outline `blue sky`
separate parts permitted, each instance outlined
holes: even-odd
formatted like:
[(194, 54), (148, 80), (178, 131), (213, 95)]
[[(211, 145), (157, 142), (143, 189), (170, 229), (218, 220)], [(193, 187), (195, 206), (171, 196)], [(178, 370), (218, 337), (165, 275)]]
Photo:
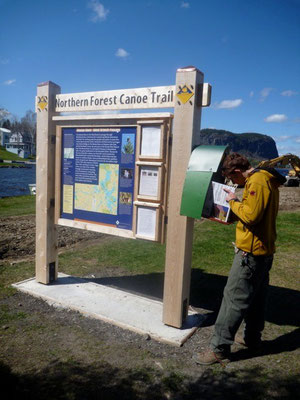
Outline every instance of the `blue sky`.
[(173, 85), (177, 68), (193, 64), (204, 73), (205, 81), (212, 85), (212, 106), (203, 110), (201, 127), (223, 129), (237, 133), (256, 132), (272, 136), (276, 141), (279, 153), (284, 154), (288, 152), (300, 155), (300, 0), (99, 0), (42, 0), (0, 0), (0, 106), (21, 118), (29, 108), (33, 110), (37, 84), (50, 80), (61, 86), (62, 93), (97, 91), (130, 88)]

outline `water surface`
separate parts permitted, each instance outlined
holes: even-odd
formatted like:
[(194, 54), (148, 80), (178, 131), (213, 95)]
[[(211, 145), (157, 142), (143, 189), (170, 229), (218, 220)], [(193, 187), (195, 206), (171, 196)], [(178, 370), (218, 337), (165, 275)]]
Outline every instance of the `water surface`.
[(36, 169), (35, 165), (29, 165), (24, 168), (0, 168), (0, 198), (3, 197), (11, 196), (30, 195), (28, 184), (32, 184), (36, 183)]

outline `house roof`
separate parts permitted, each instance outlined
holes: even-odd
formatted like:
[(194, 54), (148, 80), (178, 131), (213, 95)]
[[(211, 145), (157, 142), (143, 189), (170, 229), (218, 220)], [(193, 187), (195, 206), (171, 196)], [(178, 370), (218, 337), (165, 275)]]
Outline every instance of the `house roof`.
[(11, 131), (5, 128), (0, 128), (0, 131), (4, 133), (11, 133)]

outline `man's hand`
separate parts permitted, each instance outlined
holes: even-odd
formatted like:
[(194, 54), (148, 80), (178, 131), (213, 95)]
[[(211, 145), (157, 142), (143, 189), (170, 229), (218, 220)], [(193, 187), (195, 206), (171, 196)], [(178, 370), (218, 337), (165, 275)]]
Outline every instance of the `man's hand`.
[(227, 195), (225, 199), (228, 203), (231, 200), (236, 200), (238, 199), (235, 193), (234, 193), (228, 189), (226, 188), (222, 189), (227, 193)]

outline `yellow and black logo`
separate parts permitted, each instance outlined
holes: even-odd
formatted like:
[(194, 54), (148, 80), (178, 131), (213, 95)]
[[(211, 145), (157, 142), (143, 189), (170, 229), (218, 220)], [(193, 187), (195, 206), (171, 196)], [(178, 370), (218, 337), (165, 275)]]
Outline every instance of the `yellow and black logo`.
[(48, 97), (46, 96), (40, 96), (42, 97), (38, 97), (37, 105), (38, 111), (48, 110), (47, 109), (48, 101)]
[(190, 88), (186, 85), (182, 86), (179, 86), (179, 89), (176, 95), (183, 104), (184, 104), (190, 100), (194, 95), (194, 93), (191, 88)]

